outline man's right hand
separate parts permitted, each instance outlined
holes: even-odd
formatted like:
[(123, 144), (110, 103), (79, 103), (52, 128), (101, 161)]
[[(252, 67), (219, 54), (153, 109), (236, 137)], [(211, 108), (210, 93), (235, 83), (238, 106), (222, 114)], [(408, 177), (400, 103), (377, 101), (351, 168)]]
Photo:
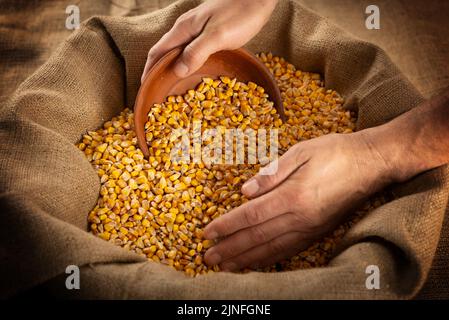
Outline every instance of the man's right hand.
[(276, 5), (278, 0), (209, 0), (185, 13), (178, 18), (171, 30), (162, 37), (149, 51), (147, 61), (141, 78), (142, 82), (150, 69), (164, 54), (178, 46), (185, 46), (184, 50), (175, 67), (174, 71), (180, 77), (186, 77), (200, 68), (206, 61), (211, 54), (223, 50), (231, 50), (240, 48), (253, 38), (262, 28), (268, 20)]

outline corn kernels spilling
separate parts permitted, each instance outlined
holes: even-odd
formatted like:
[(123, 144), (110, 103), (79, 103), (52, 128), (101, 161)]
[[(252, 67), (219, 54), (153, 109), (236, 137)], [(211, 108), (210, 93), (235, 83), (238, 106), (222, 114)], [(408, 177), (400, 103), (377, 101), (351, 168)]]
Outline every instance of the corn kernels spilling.
[[(203, 255), (214, 243), (203, 238), (202, 233), (205, 226), (212, 220), (247, 201), (240, 191), (242, 184), (259, 171), (260, 167), (268, 162), (268, 158), (261, 159), (255, 164), (215, 164), (200, 162), (173, 162), (172, 151), (180, 135), (173, 135), (174, 129), (190, 129), (195, 121), (201, 124), (201, 133), (210, 128), (267, 129), (278, 128), (279, 155), (281, 155), (297, 142), (333, 132), (348, 133), (355, 129), (355, 119), (353, 114), (342, 107), (343, 100), (337, 92), (325, 89), (324, 84), (319, 75), (300, 71), (283, 59), (269, 54), (259, 54), (260, 58), (275, 76), (282, 94), (287, 119), (286, 124), (282, 122), (263, 88), (253, 83), (243, 83), (224, 77), (217, 79), (206, 78), (194, 89), (188, 91), (185, 95), (168, 97), (164, 103), (153, 106), (148, 115), (149, 119), (145, 126), (150, 157), (146, 160), (137, 145), (132, 112), (128, 109), (104, 124), (102, 129), (86, 133), (78, 145), (97, 171), (101, 182), (100, 195), (97, 204), (88, 217), (91, 232), (103, 239), (155, 261), (166, 264), (191, 276), (219, 270), (217, 266), (209, 267), (204, 264)], [(345, 223), (330, 236), (289, 260), (280, 264), (282, 270), (325, 265), (337, 241), (350, 225)], [(196, 151), (189, 150), (191, 156)], [(266, 270), (274, 271), (275, 267)]]

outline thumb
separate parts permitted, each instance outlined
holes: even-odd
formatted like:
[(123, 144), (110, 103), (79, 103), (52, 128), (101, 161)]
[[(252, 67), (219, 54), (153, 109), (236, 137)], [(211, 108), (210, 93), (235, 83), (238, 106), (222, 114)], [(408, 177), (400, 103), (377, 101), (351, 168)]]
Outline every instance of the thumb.
[(259, 173), (245, 183), (242, 187), (242, 193), (249, 198), (257, 197), (271, 190), (280, 184), (308, 160), (304, 153), (302, 144), (297, 144), (291, 148), (283, 155), (281, 157), (260, 170)]
[(213, 35), (207, 32), (200, 33), (200, 35), (184, 48), (183, 52), (177, 62), (174, 68), (174, 71), (177, 76), (183, 78), (193, 73), (202, 67), (205, 62), (206, 62), (210, 55), (221, 50), (221, 45)]

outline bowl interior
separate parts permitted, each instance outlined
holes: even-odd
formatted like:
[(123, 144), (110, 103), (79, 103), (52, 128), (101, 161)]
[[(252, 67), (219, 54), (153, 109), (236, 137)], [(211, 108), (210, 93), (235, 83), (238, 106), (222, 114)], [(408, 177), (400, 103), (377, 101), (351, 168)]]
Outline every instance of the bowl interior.
[(150, 156), (146, 142), (144, 126), (148, 118), (148, 113), (153, 104), (163, 102), (168, 95), (182, 95), (188, 90), (194, 88), (205, 77), (215, 78), (222, 76), (235, 77), (239, 81), (245, 82), (252, 81), (265, 88), (270, 100), (274, 102), (275, 107), (283, 120), (285, 119), (281, 96), (275, 80), (267, 68), (255, 56), (244, 49), (240, 49), (229, 51), (221, 51), (211, 55), (204, 65), (197, 71), (193, 74), (185, 78), (180, 78), (175, 75), (173, 68), (178, 58), (182, 51), (182, 48), (176, 48), (169, 52), (155, 64), (146, 77), (138, 93), (134, 108), (135, 128), (139, 146), (146, 157)]

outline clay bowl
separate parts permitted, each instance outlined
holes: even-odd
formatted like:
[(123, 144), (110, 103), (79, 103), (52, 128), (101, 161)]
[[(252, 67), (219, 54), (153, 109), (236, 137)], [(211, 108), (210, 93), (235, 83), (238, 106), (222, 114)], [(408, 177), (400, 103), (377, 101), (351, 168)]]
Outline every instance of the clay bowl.
[(245, 82), (252, 81), (265, 88), (270, 100), (273, 101), (276, 108), (282, 120), (285, 120), (285, 116), (280, 92), (275, 80), (272, 75), (263, 63), (258, 60), (255, 56), (245, 49), (240, 49), (229, 51), (221, 51), (211, 55), (204, 65), (197, 71), (193, 74), (185, 78), (180, 78), (175, 75), (173, 71), (174, 65), (182, 51), (182, 48), (175, 48), (169, 52), (164, 56), (154, 65), (145, 78), (138, 92), (134, 108), (135, 128), (139, 146), (145, 156), (149, 157), (149, 152), (146, 140), (144, 126), (148, 119), (148, 113), (153, 104), (157, 103), (161, 103), (170, 95), (183, 95), (186, 91), (195, 87), (200, 83), (203, 77), (217, 78), (221, 76), (235, 77), (239, 81)]

